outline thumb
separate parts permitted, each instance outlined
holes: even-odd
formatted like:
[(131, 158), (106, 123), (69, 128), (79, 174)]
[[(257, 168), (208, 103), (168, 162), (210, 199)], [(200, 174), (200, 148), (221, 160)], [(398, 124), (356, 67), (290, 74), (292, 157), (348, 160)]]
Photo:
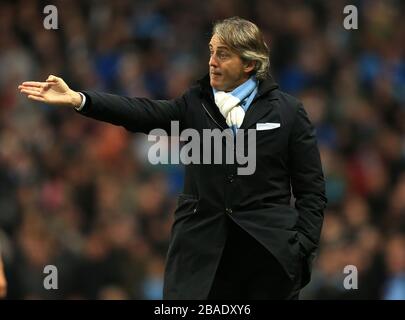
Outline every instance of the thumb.
[(46, 81), (49, 82), (50, 81), (51, 82), (55, 82), (56, 81), (57, 82), (58, 81), (58, 77), (57, 77), (53, 75), (49, 75)]

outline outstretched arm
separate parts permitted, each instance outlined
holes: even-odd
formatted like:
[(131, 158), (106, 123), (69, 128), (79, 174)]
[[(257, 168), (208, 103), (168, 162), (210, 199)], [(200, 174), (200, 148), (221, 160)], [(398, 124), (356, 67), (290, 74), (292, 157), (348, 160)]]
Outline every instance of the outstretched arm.
[[(148, 133), (153, 129), (158, 128), (164, 129), (166, 132), (170, 132), (171, 125), (171, 121), (180, 121), (180, 131), (184, 126), (183, 120), (186, 113), (186, 105), (184, 96), (173, 100), (154, 100), (146, 98), (134, 98), (92, 91), (83, 91), (86, 102), (84, 108), (76, 111), (87, 117), (125, 127), (128, 131)], [(29, 99), (54, 105), (62, 105), (76, 108), (80, 106), (82, 102), (82, 98), (81, 94), (70, 89), (63, 79), (51, 75), (45, 82), (37, 82), (31, 81), (22, 83), (19, 87), (21, 93), (26, 94)]]

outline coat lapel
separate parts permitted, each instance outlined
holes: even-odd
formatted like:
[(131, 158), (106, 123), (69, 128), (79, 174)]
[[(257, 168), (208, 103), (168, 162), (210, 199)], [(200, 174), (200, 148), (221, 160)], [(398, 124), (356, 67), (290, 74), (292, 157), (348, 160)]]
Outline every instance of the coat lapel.
[(240, 128), (243, 129), (247, 129), (258, 122), (259, 122), (259, 120), (263, 118), (269, 113), (273, 110), (273, 104), (275, 100), (278, 100), (278, 98), (274, 97), (267, 99), (261, 99), (253, 103), (252, 104), (247, 111), (245, 115), (244, 119)]
[(223, 129), (229, 128), (228, 123), (227, 125), (226, 120), (215, 103), (214, 97), (210, 83), (209, 75), (208, 74), (197, 82), (200, 84), (201, 90), (201, 98), (203, 106), (202, 106), (208, 114), (208, 116), (213, 118), (214, 122), (215, 122)]
[[(271, 75), (269, 78), (259, 83), (258, 92), (251, 105), (247, 111), (243, 122), (241, 128), (247, 129), (258, 121), (271, 111), (273, 109), (268, 102), (278, 99), (271, 92), (279, 87), (274, 81)], [(226, 122), (226, 120), (221, 113), (215, 103), (210, 82), (209, 73), (206, 76), (198, 81), (201, 88), (201, 97), (203, 102), (203, 106), (210, 117), (212, 117), (214, 121), (224, 129), (229, 128)]]
[(256, 123), (262, 118), (266, 116), (272, 109), (272, 101), (279, 99), (274, 95), (274, 90), (278, 88), (278, 86), (270, 75), (269, 79), (260, 82), (257, 96), (254, 99), (252, 103), (246, 113), (240, 129), (247, 129)]

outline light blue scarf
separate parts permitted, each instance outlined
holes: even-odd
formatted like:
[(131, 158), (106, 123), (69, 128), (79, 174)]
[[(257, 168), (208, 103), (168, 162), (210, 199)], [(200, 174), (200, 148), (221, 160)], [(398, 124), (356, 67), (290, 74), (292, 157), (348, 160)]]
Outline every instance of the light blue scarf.
[(230, 92), (219, 91), (213, 88), (212, 87), (215, 99), (215, 102), (221, 112), (225, 118), (228, 125), (233, 131), (236, 135), (237, 130), (241, 125), (243, 121), (245, 113), (248, 109), (258, 91), (258, 82), (255, 76), (252, 76), (246, 81)]

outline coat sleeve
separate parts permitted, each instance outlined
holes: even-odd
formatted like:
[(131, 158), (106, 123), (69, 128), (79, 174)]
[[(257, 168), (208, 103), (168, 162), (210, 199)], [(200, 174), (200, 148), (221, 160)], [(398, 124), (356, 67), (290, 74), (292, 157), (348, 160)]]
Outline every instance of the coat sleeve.
[(291, 171), (290, 175), (293, 194), (296, 200), (294, 205), (298, 211), (299, 215), (298, 221), (296, 227), (299, 233), (299, 240), (304, 252), (308, 256), (313, 255), (318, 247), (323, 221), (323, 212), (326, 206), (327, 200), (325, 194), (325, 184), (319, 152), (316, 139), (314, 126), (312, 125), (302, 104), (300, 103), (297, 108), (289, 143), (290, 167)]
[(102, 121), (121, 126), (132, 132), (140, 132), (148, 134), (153, 129), (159, 128), (163, 129), (167, 132), (170, 132), (171, 125), (171, 121), (179, 121), (180, 125), (180, 131), (183, 125), (186, 109), (185, 95), (173, 100), (154, 100), (146, 98), (133, 98), (117, 95), (92, 91), (81, 91), (86, 97), (85, 107), (77, 112), (85, 116)]

